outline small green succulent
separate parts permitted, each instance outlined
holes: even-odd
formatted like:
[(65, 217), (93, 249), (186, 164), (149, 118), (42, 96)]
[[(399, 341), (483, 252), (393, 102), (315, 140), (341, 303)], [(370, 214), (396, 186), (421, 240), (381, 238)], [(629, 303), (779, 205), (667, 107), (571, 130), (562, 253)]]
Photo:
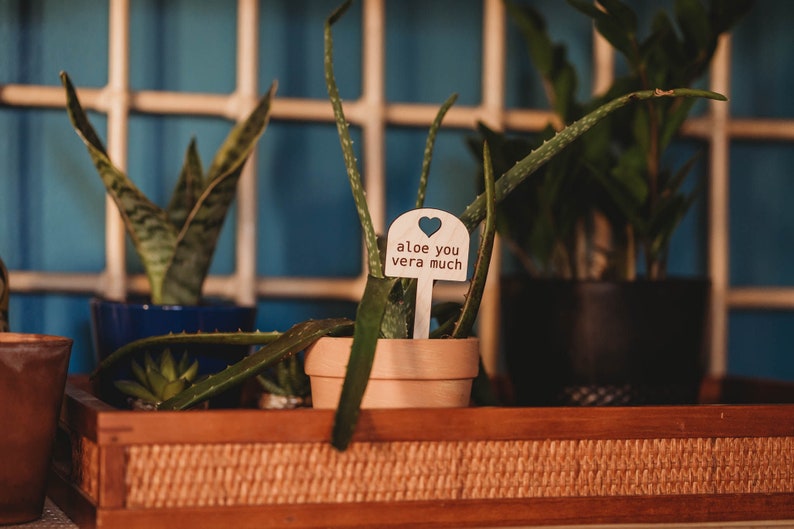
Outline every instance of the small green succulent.
[(154, 406), (178, 394), (191, 385), (197, 376), (199, 364), (196, 359), (191, 363), (186, 351), (182, 355), (177, 363), (169, 349), (164, 349), (158, 360), (153, 359), (149, 352), (145, 352), (143, 367), (135, 360), (131, 361), (131, 367), (135, 380), (120, 380), (113, 383), (124, 394)]

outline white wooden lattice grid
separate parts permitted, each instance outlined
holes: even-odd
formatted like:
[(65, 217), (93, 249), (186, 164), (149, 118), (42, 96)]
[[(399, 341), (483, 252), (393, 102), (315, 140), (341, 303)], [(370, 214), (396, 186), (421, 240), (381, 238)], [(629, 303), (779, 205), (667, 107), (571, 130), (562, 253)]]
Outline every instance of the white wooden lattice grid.
[[(107, 146), (110, 157), (122, 168), (126, 168), (129, 114), (131, 110), (142, 113), (208, 115), (238, 120), (252, 108), (259, 94), (258, 77), (259, 0), (238, 0), (236, 90), (229, 94), (213, 94), (153, 91), (129, 91), (129, 0), (109, 1), (109, 76), (105, 88), (79, 90), (84, 107), (107, 114)], [(711, 372), (720, 376), (726, 369), (727, 313), (732, 308), (765, 308), (794, 309), (794, 288), (761, 287), (733, 288), (729, 286), (728, 174), (730, 140), (739, 138), (794, 142), (794, 120), (731, 119), (727, 103), (711, 103), (706, 115), (688, 120), (683, 129), (684, 134), (708, 143), (710, 148), (708, 202), (708, 269), (713, 285), (713, 328)], [(363, 82), (361, 99), (346, 102), (346, 117), (363, 131), (363, 173), (376, 228), (382, 232), (385, 226), (385, 135), (386, 125), (429, 126), (435, 116), (436, 106), (385, 101), (385, 0), (363, 0)], [(244, 171), (237, 199), (236, 270), (231, 276), (211, 276), (204, 287), (207, 294), (228, 297), (246, 305), (268, 297), (315, 298), (357, 300), (364, 286), (364, 271), (358, 279), (256, 277), (256, 158), (252, 158)], [(483, 45), (482, 100), (478, 106), (454, 106), (445, 119), (445, 126), (472, 128), (479, 119), (495, 128), (519, 131), (538, 130), (546, 125), (550, 114), (542, 110), (505, 108), (506, 18), (502, 0), (483, 0)], [(108, 200), (106, 211), (106, 268), (101, 274), (59, 273), (11, 270), (11, 279), (17, 292), (96, 294), (117, 298), (123, 297), (127, 291), (142, 292), (148, 287), (144, 277), (126, 275), (124, 229), (114, 205)], [(11, 84), (0, 86), (0, 105), (34, 108), (62, 108), (65, 102), (61, 87)], [(493, 272), (481, 311), (479, 330), (487, 369), (493, 373), (497, 365), (498, 337), (498, 292)], [(311, 122), (330, 122), (334, 119), (328, 101), (278, 97), (273, 106), (272, 119)], [(722, 38), (710, 74), (710, 88), (730, 96), (730, 37)], [(615, 64), (609, 46), (594, 33), (594, 92), (609, 85)], [(439, 296), (459, 295), (460, 287), (440, 285)]]

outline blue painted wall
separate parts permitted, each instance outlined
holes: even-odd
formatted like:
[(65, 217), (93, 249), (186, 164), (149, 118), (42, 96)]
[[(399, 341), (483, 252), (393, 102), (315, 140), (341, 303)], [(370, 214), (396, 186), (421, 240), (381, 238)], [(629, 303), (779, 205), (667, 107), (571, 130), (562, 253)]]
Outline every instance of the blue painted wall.
[[(0, 107), (0, 252), (10, 269), (99, 273), (104, 261), (104, 190), (63, 111)], [(258, 274), (268, 276), (353, 276), (360, 272), (359, 234), (334, 127), (330, 124), (308, 125), (273, 121), (259, 145), (258, 200), (261, 213), (258, 229)], [(387, 1), (387, 96), (390, 101), (440, 103), (453, 92), (459, 93), (459, 104), (476, 104), (480, 98), (482, 6), (480, 0)], [(236, 8), (227, 0), (137, 0), (131, 3), (131, 88), (228, 93), (234, 88)], [(3, 0), (0, 4), (0, 83), (58, 84), (58, 71), (67, 70), (77, 86), (102, 87), (107, 79), (107, 0)], [(794, 244), (794, 210), (787, 206), (794, 187), (790, 174), (794, 152), (788, 143), (736, 142), (731, 147), (731, 282), (735, 285), (794, 285)], [(740, 117), (794, 117), (794, 101), (786, 91), (794, 76), (794, 48), (790, 44), (789, 0), (761, 0), (734, 35), (731, 113)], [(322, 72), (322, 23), (337, 0), (264, 0), (261, 9), (261, 90), (278, 78), (280, 96), (326, 98)], [(143, 190), (161, 204), (167, 200), (190, 138), (196, 135), (203, 158), (208, 161), (230, 126), (222, 119), (170, 116), (132, 115), (128, 171)], [(729, 369), (731, 373), (794, 379), (794, 319), (789, 312), (740, 311), (730, 315)], [(12, 296), (12, 327), (19, 331), (64, 334), (77, 340), (70, 370), (83, 373), (93, 367), (86, 296), (16, 295)], [(458, 212), (473, 195), (476, 167), (464, 144), (467, 131), (445, 129), (439, 136), (427, 204)], [(390, 218), (412, 206), (426, 131), (395, 126), (387, 131), (387, 180)], [(556, 37), (568, 43), (572, 57), (580, 64), (582, 96), (590, 84), (590, 35), (587, 21), (558, 0), (536, 0)], [(356, 5), (335, 31), (337, 78), (344, 98), (353, 99), (360, 94), (360, 7)], [(350, 302), (265, 301), (260, 303), (260, 328), (285, 328), (299, 319), (353, 314)], [(704, 204), (693, 209), (674, 239), (671, 272), (684, 274), (705, 272)], [(508, 106), (543, 105), (537, 78), (525, 58), (521, 38), (509, 29)], [(212, 269), (217, 274), (233, 270), (233, 218), (230, 214)], [(634, 3), (644, 13), (671, 2), (656, 0)], [(675, 150), (682, 156), (702, 146), (683, 141)], [(93, 120), (104, 137), (105, 119), (94, 113)], [(129, 269), (140, 270), (135, 253), (129, 252)]]

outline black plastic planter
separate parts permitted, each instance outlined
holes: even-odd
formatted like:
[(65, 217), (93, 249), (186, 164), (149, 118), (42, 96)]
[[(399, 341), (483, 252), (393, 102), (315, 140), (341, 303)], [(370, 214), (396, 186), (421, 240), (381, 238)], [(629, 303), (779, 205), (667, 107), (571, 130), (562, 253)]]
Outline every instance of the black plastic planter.
[(505, 358), (517, 405), (659, 405), (696, 403), (706, 364), (710, 282), (706, 280), (668, 279), (659, 281), (642, 280), (630, 282), (539, 280), (523, 278), (502, 278), (502, 329)]

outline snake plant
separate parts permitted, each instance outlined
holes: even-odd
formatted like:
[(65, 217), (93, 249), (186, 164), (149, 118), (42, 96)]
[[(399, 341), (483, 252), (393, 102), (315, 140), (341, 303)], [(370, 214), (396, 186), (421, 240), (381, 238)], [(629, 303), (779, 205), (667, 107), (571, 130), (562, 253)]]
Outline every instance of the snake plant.
[[(367, 384), (378, 338), (408, 338), (409, 321), (412, 316), (412, 292), (414, 280), (387, 277), (383, 271), (379, 240), (373, 226), (340, 97), (334, 77), (332, 27), (350, 6), (349, 0), (333, 12), (326, 21), (324, 29), (325, 54), (324, 59), (326, 84), (333, 109), (348, 178), (360, 221), (367, 253), (368, 279), (353, 322), (346, 319), (310, 320), (297, 324), (284, 333), (180, 334), (145, 339), (151, 344), (208, 343), (263, 345), (255, 353), (217, 374), (209, 376), (173, 398), (160, 404), (158, 409), (183, 409), (262, 372), (269, 367), (299, 352), (321, 337), (328, 335), (353, 335), (353, 344), (346, 376), (334, 422), (331, 443), (342, 451), (349, 445), (358, 417), (361, 401)], [(450, 310), (446, 305), (436, 314), (447, 314), (432, 337), (456, 339), (468, 336), (479, 307), (492, 248), (495, 225), (495, 205), (504, 200), (517, 186), (609, 114), (634, 102), (658, 98), (697, 97), (725, 100), (724, 96), (713, 92), (685, 88), (669, 90), (644, 90), (617, 97), (559, 132), (496, 179), (492, 173), (488, 144), (483, 147), (485, 190), (458, 216), (470, 232), (485, 222), (474, 273), (464, 305)], [(416, 205), (422, 206), (436, 134), (443, 118), (455, 99), (454, 94), (442, 105), (428, 134)], [(147, 344), (136, 342), (117, 352), (110, 361), (114, 361), (143, 348)]]
[(147, 275), (152, 303), (174, 305), (198, 305), (222, 226), (236, 192), (238, 181), (244, 165), (266, 127), (270, 117), (271, 105), (277, 86), (275, 81), (245, 120), (233, 127), (205, 172), (194, 140), (189, 144), (175, 189), (167, 207), (161, 208), (146, 197), (124, 172), (113, 164), (81, 105), (75, 89), (68, 75), (62, 71), (60, 77), (66, 93), (66, 108), (72, 125), (84, 143), (108, 193), (115, 203)]

